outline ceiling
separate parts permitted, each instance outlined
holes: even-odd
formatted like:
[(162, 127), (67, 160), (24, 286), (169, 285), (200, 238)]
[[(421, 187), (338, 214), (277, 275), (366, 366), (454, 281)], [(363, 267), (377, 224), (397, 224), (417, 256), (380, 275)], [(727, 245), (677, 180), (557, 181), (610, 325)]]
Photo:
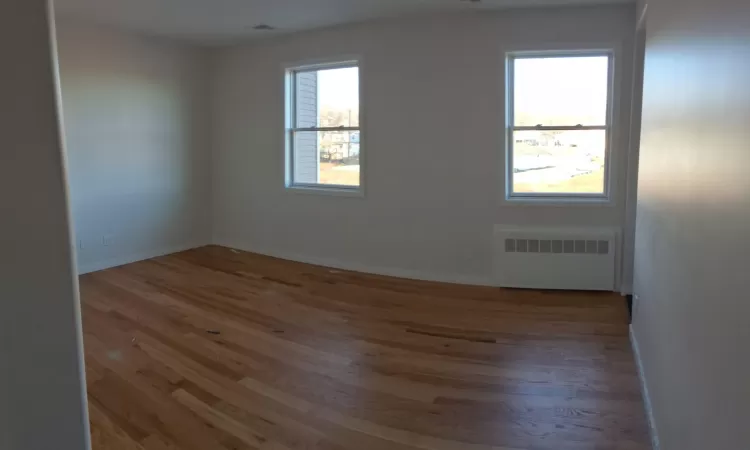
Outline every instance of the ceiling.
[[(483, 0), (479, 1), (461, 0), (54, 0), (56, 11), (59, 16), (155, 35), (159, 35), (205, 43), (225, 42), (230, 40), (259, 37), (317, 28), (384, 17), (421, 13), (495, 9), (538, 6), (557, 6), (591, 4), (624, 3), (632, 0)], [(259, 31), (252, 28), (259, 24), (267, 24), (277, 28), (272, 31)]]

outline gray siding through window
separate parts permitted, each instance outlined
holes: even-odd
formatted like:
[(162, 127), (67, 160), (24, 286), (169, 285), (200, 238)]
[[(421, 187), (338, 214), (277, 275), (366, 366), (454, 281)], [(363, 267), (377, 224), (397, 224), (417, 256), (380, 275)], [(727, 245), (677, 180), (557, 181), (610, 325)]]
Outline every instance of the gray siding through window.
[[(317, 132), (297, 132), (294, 145), (294, 179), (295, 183), (319, 183), (319, 149)], [(296, 73), (296, 128), (318, 127), (318, 76), (316, 71)]]

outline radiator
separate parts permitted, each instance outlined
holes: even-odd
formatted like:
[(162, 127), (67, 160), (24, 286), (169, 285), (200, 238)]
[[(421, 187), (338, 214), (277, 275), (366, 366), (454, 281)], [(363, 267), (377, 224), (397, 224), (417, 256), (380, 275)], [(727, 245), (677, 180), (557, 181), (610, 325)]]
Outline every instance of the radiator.
[(590, 290), (611, 291), (615, 289), (616, 253), (619, 230), (610, 228), (546, 228), (498, 225), (494, 226), (493, 272), (494, 284), (503, 287), (545, 289)]

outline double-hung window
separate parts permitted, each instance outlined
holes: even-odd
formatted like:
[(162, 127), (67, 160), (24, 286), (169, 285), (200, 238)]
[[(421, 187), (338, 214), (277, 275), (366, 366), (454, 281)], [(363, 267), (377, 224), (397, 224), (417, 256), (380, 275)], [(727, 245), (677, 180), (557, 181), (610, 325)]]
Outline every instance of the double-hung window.
[(363, 157), (361, 145), (359, 68), (357, 61), (340, 62), (299, 67), (287, 70), (286, 103), (286, 186), (292, 188), (309, 188), (315, 190), (357, 192), (361, 190)]
[(612, 55), (608, 52), (550, 53), (513, 54), (508, 57), (508, 111), (507, 198), (512, 199), (574, 199), (606, 200), (609, 196), (609, 148), (611, 95)]

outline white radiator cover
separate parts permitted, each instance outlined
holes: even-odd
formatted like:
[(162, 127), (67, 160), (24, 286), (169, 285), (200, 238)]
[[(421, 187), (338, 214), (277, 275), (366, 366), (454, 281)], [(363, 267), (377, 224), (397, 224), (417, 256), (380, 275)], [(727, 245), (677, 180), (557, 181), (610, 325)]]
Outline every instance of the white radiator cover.
[(496, 286), (518, 288), (615, 291), (616, 275), (616, 259), (619, 229), (611, 228), (564, 228), (524, 227), (504, 225), (495, 225), (493, 243), (493, 280)]

